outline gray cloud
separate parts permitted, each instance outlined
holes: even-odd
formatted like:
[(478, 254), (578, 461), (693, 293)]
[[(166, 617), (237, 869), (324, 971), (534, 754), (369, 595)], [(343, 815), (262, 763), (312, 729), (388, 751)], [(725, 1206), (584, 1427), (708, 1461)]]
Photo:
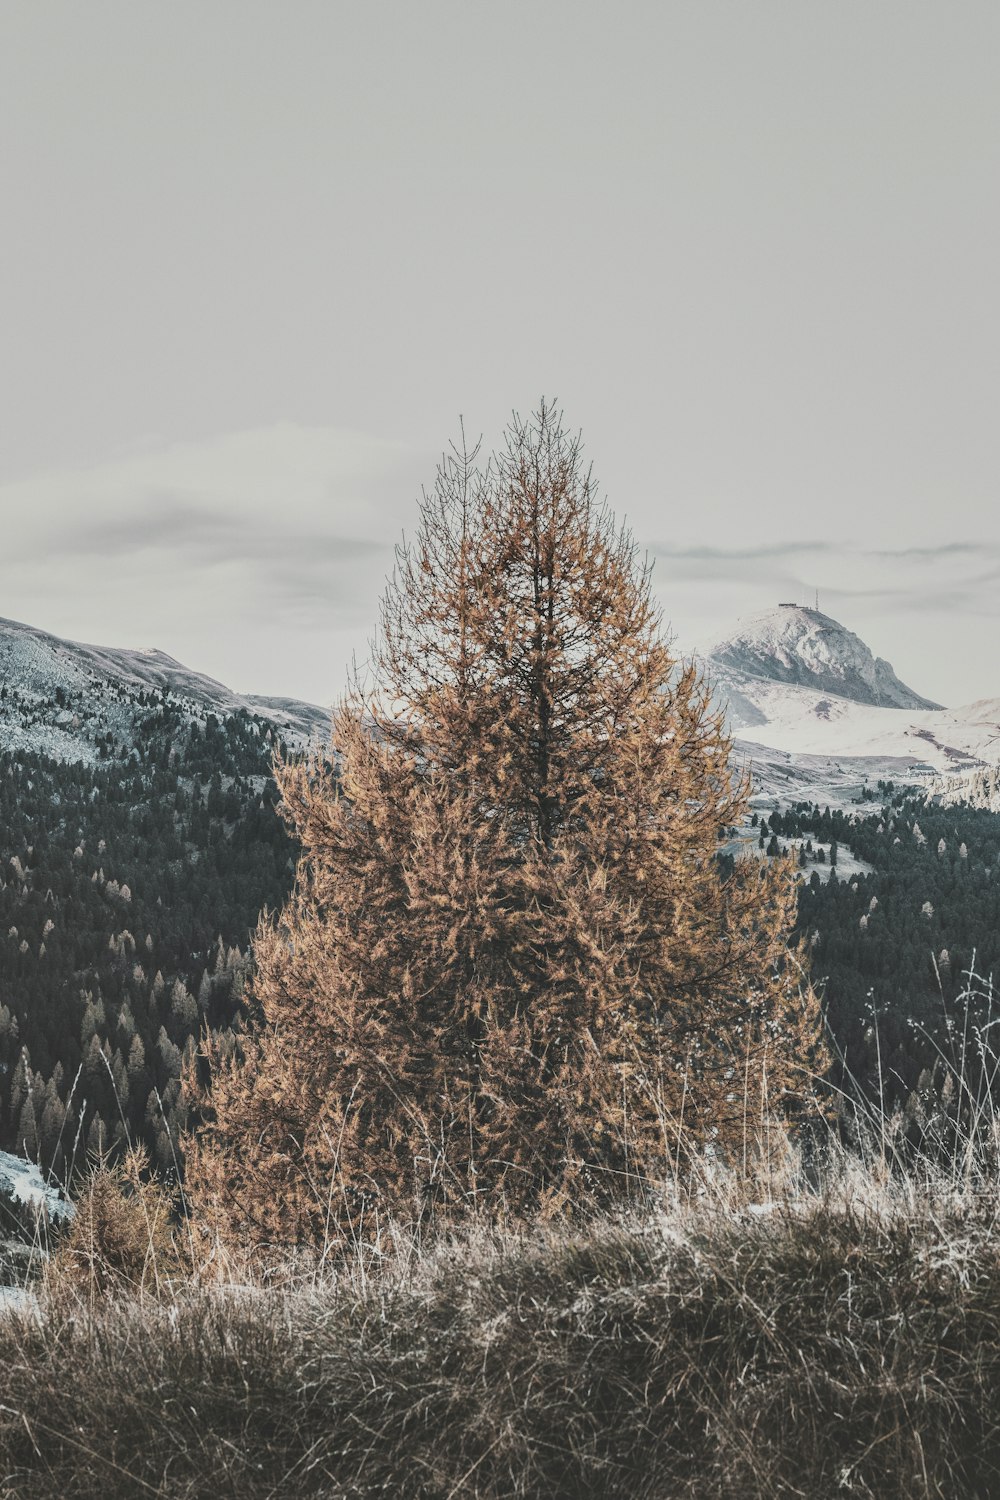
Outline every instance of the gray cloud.
[(918, 588), (909, 585), (896, 587), (886, 585), (869, 589), (837, 587), (824, 590), (824, 597), (853, 604), (862, 603), (876, 604), (887, 610), (953, 612), (960, 609), (963, 613), (988, 616), (1000, 613), (1000, 599), (992, 591), (986, 592), (982, 586), (1000, 581), (1000, 574), (991, 575), (964, 580), (958, 583)]
[(911, 546), (895, 548), (876, 548), (856, 547), (828, 540), (811, 539), (732, 547), (700, 546), (676, 547), (655, 543), (649, 548), (655, 556), (673, 560), (741, 562), (808, 554), (839, 555), (904, 561), (969, 555), (979, 557), (986, 555), (1000, 556), (1000, 544), (990, 542), (954, 541), (932, 546)]
[(1000, 555), (1000, 546), (994, 543), (970, 541), (953, 541), (931, 546), (921, 546), (875, 549), (864, 549), (864, 556), (890, 560), (926, 559), (931, 560), (945, 557), (966, 555), (981, 556), (985, 554)]
[(388, 541), (299, 526), (261, 517), (244, 518), (211, 504), (198, 505), (185, 498), (162, 496), (144, 503), (123, 517), (86, 521), (67, 528), (49, 550), (49, 555), (67, 554), (127, 558), (150, 551), (178, 556), (183, 562), (213, 565), (223, 561), (269, 564), (280, 561), (309, 567), (356, 561), (393, 550)]
[(704, 546), (676, 547), (655, 543), (649, 548), (655, 556), (677, 561), (740, 562), (807, 553), (826, 553), (836, 550), (833, 544), (827, 541), (811, 540), (752, 545), (732, 548)]
[(365, 647), (397, 539), (429, 460), (390, 443), (327, 429), (302, 429), (287, 425), (154, 451), (89, 470), (50, 472), (0, 488), (0, 510), (5, 520), (0, 579), (6, 614), (68, 636), (100, 643), (157, 646), (240, 689), (279, 692), (328, 701), (342, 680), (344, 663)]
[(1000, 612), (1000, 543), (958, 541), (931, 547), (868, 548), (815, 539), (810, 541), (763, 543), (757, 546), (656, 549), (656, 560), (663, 563), (663, 571), (654, 570), (654, 584), (665, 597), (690, 586), (724, 587), (738, 595), (752, 589), (761, 596), (760, 608), (782, 597), (809, 600), (818, 587), (823, 608), (864, 604), (879, 611), (946, 613), (958, 610), (986, 618)]
[[(76, 638), (119, 644), (155, 645), (240, 689), (290, 693), (326, 702), (337, 692), (352, 654), (364, 659), (397, 539), (416, 520), (413, 498), (433, 473), (434, 458), (349, 435), (282, 427), (146, 454), (94, 470), (52, 474), (0, 488), (0, 504), (7, 520), (0, 572), (6, 614)], [(959, 658), (945, 660), (939, 640), (953, 619), (995, 619), (1000, 598), (1000, 541), (943, 540), (942, 545), (871, 546), (855, 534), (844, 537), (773, 535), (761, 521), (761, 535), (727, 545), (652, 543), (653, 583), (680, 650), (718, 638), (736, 619), (785, 599), (809, 600), (818, 585), (821, 606), (855, 630), (922, 692), (941, 701), (990, 692), (994, 653), (988, 631), (970, 632)], [(647, 541), (633, 517), (640, 549)]]

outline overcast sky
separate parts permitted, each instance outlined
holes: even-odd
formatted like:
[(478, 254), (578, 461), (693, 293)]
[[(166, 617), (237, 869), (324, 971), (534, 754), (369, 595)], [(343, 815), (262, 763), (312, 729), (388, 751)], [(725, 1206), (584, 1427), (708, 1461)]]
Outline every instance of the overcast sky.
[(820, 606), (858, 632), (921, 693), (952, 704), (1000, 692), (1000, 6), (959, 0), (745, 0), (398, 3), (280, 0), (0, 0), (0, 615), (103, 645), (156, 646), (242, 690), (333, 700), (353, 650), (362, 654), (394, 543), (460, 418), (492, 445), (510, 413), (553, 395), (583, 437), (604, 491), (656, 560), (654, 577), (681, 647), (703, 644), (749, 612), (820, 589)]

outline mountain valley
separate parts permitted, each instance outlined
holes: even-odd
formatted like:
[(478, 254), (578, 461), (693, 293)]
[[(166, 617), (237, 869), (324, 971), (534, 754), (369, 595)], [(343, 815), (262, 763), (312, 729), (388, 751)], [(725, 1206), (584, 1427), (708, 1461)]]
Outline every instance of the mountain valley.
[[(175, 1175), (185, 1110), (180, 1079), (206, 1029), (228, 1038), (242, 1011), (250, 938), (262, 910), (280, 908), (293, 880), (296, 851), (276, 811), (272, 756), (326, 741), (328, 713), (298, 701), (245, 698), (157, 652), (116, 651), (80, 645), (6, 621), (0, 624), (0, 1146), (36, 1162), (62, 1180), (94, 1155), (131, 1141), (143, 1144), (160, 1174)], [(21, 1213), (0, 1188), (0, 1218)]]

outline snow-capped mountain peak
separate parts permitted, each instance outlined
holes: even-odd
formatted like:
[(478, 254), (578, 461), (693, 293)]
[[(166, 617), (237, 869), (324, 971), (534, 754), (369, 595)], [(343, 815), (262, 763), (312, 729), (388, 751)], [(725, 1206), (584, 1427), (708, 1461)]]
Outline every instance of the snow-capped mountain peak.
[(917, 694), (852, 631), (818, 610), (788, 603), (746, 619), (709, 653), (703, 664), (717, 703), (724, 711), (737, 756), (751, 766), (760, 795), (780, 799), (857, 800), (865, 784), (873, 785), (880, 779), (928, 785), (935, 776), (954, 777), (993, 766), (1000, 760), (1000, 699), (982, 699), (965, 707), (944, 709)]
[(936, 709), (941, 706), (925, 699), (901, 682), (888, 662), (875, 656), (857, 635), (819, 610), (794, 604), (783, 604), (741, 622), (735, 631), (714, 647), (709, 655), (709, 672), (740, 689), (746, 679), (759, 679), (805, 687), (867, 705), (910, 710)]

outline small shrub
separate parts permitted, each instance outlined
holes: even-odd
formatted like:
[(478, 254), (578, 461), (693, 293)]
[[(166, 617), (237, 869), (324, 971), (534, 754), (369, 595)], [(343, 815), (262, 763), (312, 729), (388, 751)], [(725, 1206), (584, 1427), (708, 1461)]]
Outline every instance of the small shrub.
[(94, 1295), (121, 1291), (138, 1294), (160, 1291), (168, 1280), (180, 1272), (182, 1264), (174, 1228), (175, 1205), (163, 1186), (149, 1175), (144, 1152), (132, 1148), (119, 1164), (99, 1163), (78, 1196), (73, 1222), (58, 1246), (46, 1271), (45, 1281), (50, 1292), (73, 1291)]

